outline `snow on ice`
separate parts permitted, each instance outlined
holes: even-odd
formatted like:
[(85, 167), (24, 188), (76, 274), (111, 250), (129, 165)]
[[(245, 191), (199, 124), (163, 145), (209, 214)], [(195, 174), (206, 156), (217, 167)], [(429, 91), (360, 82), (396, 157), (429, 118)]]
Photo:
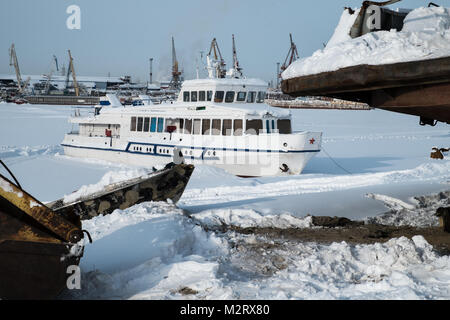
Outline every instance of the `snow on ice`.
[[(82, 290), (68, 292), (64, 298), (77, 299), (397, 299), (450, 299), (450, 257), (437, 254), (423, 237), (396, 238), (384, 243), (357, 245), (346, 243), (321, 244), (270, 238), (264, 235), (246, 235), (232, 231), (218, 232), (212, 230), (224, 224), (236, 227), (311, 228), (310, 215), (346, 216), (357, 220), (374, 219), (397, 225), (434, 225), (429, 212), (413, 210), (422, 206), (420, 195), (449, 191), (450, 160), (433, 160), (428, 157), (432, 146), (447, 146), (450, 137), (448, 126), (439, 123), (436, 127), (420, 127), (415, 117), (380, 111), (293, 110), (293, 130), (324, 130), (323, 148), (341, 165), (353, 173), (348, 174), (334, 164), (324, 152), (311, 159), (302, 175), (243, 179), (216, 168), (200, 165), (196, 167), (183, 196), (177, 204), (147, 202), (83, 222), (83, 228), (89, 231), (95, 241), (87, 245), (81, 262)], [(110, 183), (148, 173), (148, 168), (133, 167), (91, 159), (81, 160), (64, 156), (59, 144), (64, 134), (71, 129), (66, 117), (71, 113), (70, 108), (61, 106), (39, 106), (2, 104), (0, 116), (0, 155), (27, 191), (40, 200), (53, 201), (78, 190), (78, 195), (84, 195)], [(30, 136), (27, 132), (40, 132)], [(2, 175), (9, 175), (1, 168)]]
[[(86, 252), (81, 264), (85, 286), (70, 298), (93, 299), (97, 298), (132, 299), (399, 299), (421, 299), (450, 298), (450, 256), (438, 256), (422, 236), (416, 236), (410, 239), (404, 237), (392, 239), (387, 242), (368, 245), (350, 245), (344, 242), (327, 245), (286, 241), (281, 242), (261, 237), (233, 233), (219, 234), (205, 231), (195, 223), (196, 215), (191, 220), (179, 209), (166, 203), (144, 203), (122, 211), (117, 209), (112, 215), (97, 217), (84, 223), (83, 227), (94, 235), (94, 242), (86, 247)], [(246, 214), (241, 224), (236, 216), (236, 223), (245, 225)], [(261, 253), (263, 247), (269, 248)]]
[(300, 59), (291, 64), (282, 74), (283, 79), (337, 70), (341, 68), (362, 64), (377, 65), (412, 61), (445, 57), (450, 56), (450, 8), (439, 7), (419, 8), (411, 11), (405, 18), (403, 29), (397, 33), (397, 30), (372, 32), (352, 40), (348, 34), (357, 16), (358, 10), (351, 16), (345, 9), (333, 35), (324, 49), (317, 50), (312, 56)]

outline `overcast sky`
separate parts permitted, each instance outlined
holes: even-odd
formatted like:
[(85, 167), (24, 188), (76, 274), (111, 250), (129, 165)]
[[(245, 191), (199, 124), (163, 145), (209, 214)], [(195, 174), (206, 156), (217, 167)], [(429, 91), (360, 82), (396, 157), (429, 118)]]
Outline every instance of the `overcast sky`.
[[(52, 67), (52, 56), (56, 54), (60, 66), (68, 63), (67, 49), (71, 50), (77, 74), (87, 76), (114, 76), (131, 75), (134, 80), (149, 81), (149, 58), (154, 57), (153, 68), (154, 81), (170, 74), (171, 58), (171, 36), (174, 36), (177, 56), (187, 79), (195, 77), (196, 59), (201, 51), (208, 52), (211, 40), (216, 36), (221, 52), (230, 68), (232, 60), (231, 35), (235, 34), (239, 60), (246, 76), (275, 81), (276, 63), (284, 61), (289, 47), (289, 32), (292, 34), (301, 57), (309, 56), (330, 38), (345, 6), (360, 7), (362, 0), (278, 0), (192, 0), (186, 1), (164, 0), (69, 0), (0, 0), (0, 73), (14, 73), (13, 68), (9, 66), (8, 49), (14, 41), (22, 74), (47, 74)], [(70, 15), (65, 11), (69, 5), (78, 5), (81, 10), (81, 30), (71, 30), (66, 27), (66, 20)], [(404, 0), (390, 7), (413, 8), (427, 5), (430, 1), (416, 0)], [(441, 4), (449, 7), (449, 0), (435, 0)]]

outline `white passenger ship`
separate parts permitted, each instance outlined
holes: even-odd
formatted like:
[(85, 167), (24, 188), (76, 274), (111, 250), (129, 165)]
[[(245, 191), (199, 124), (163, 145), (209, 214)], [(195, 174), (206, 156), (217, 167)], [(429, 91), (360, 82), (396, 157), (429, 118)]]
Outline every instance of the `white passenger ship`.
[(301, 173), (308, 161), (320, 151), (322, 132), (292, 132), (291, 116), (289, 110), (270, 107), (264, 101), (267, 84), (261, 80), (237, 78), (211, 78), (184, 81), (177, 102), (154, 105), (146, 104), (138, 106), (124, 107), (112, 99), (111, 105), (97, 107), (95, 115), (88, 117), (72, 117), (70, 121), (78, 125), (78, 131), (66, 134), (62, 144), (66, 155), (85, 158), (95, 158), (142, 166), (151, 166), (172, 162), (174, 154), (182, 157), (185, 163), (214, 165), (238, 176), (266, 176)]

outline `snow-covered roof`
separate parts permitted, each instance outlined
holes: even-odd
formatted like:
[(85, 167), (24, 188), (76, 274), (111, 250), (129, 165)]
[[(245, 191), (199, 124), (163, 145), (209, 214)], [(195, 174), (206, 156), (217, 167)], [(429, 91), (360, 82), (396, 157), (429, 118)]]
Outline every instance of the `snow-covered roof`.
[(185, 80), (182, 85), (182, 89), (185, 89), (193, 87), (206, 87), (229, 86), (258, 86), (268, 88), (268, 83), (262, 80), (253, 78), (246, 79), (224, 78), (215, 78), (211, 79), (207, 78), (204, 79)]
[(247, 115), (256, 116), (271, 115), (275, 117), (290, 117), (290, 111), (286, 109), (276, 108), (270, 106), (264, 103), (245, 103), (241, 104), (235, 103), (225, 104), (209, 103), (204, 105), (206, 109), (197, 109), (199, 105), (186, 102), (176, 102), (171, 104), (165, 103), (156, 105), (146, 106), (106, 107), (104, 107), (101, 112), (103, 114), (130, 113), (157, 113), (161, 112), (174, 117), (179, 117), (187, 114), (192, 115), (198, 114), (200, 116), (204, 115), (209, 116), (219, 115), (238, 114), (242, 116)]
[(325, 48), (315, 51), (312, 56), (294, 61), (282, 74), (282, 78), (286, 79), (336, 70), (346, 67), (366, 64), (373, 65), (378, 65), (421, 60), (438, 58), (450, 56), (450, 8), (438, 7), (422, 7), (413, 10), (406, 16), (402, 30), (397, 32), (396, 30), (371, 32), (359, 37), (351, 39), (348, 33), (356, 18), (358, 11), (352, 14), (345, 10), (333, 35)]

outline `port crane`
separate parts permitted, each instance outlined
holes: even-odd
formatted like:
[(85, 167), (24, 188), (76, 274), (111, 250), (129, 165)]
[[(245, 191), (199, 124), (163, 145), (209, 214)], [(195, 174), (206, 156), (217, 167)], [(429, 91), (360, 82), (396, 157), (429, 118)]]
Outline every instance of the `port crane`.
[(18, 91), (21, 95), (25, 89), (28, 85), (30, 78), (29, 78), (24, 82), (23, 82), (21, 77), (19, 65), (15, 49), (15, 46), (13, 42), (10, 48), (10, 66), (14, 66), (18, 87)]
[(180, 88), (181, 84), (181, 71), (179, 71), (179, 66), (178, 61), (176, 57), (176, 54), (174, 42), (174, 38), (172, 36), (172, 76), (171, 81), (169, 85), (169, 88), (177, 90)]
[[(214, 38), (211, 43), (211, 46), (209, 52), (207, 56), (207, 64), (208, 74), (210, 78), (225, 78), (226, 73), (225, 66), (226, 65), (224, 59), (223, 59), (218, 46), (216, 38)], [(212, 53), (214, 55), (211, 57)]]
[(290, 47), (287, 55), (285, 60), (280, 69), (281, 70), (278, 75), (278, 78), (281, 78), (281, 73), (288, 68), (290, 64), (291, 64), (299, 58), (299, 57), (296, 45), (295, 44), (292, 39), (292, 35), (291, 33), (289, 34), (290, 38)]
[[(50, 92), (50, 86), (51, 78), (53, 73), (53, 69), (51, 68), (49, 73), (50, 74), (46, 75), (47, 79), (44, 90), (45, 94), (49, 94)], [(57, 58), (54, 54), (52, 60), (53, 61), (54, 61), (56, 68), (56, 70), (58, 73), (59, 69)]]
[(68, 89), (69, 80), (70, 74), (72, 74), (73, 82), (73, 86), (75, 91), (75, 95), (78, 96), (79, 96), (79, 89), (77, 81), (73, 62), (73, 58), (72, 58), (70, 50), (68, 50), (69, 60), (69, 67), (67, 71), (66, 80), (65, 91), (69, 90)]
[(239, 63), (237, 57), (237, 53), (235, 43), (234, 33), (232, 36), (232, 44), (233, 62), (233, 72), (232, 77), (235, 78), (242, 78), (243, 76), (242, 69), (239, 65)]

